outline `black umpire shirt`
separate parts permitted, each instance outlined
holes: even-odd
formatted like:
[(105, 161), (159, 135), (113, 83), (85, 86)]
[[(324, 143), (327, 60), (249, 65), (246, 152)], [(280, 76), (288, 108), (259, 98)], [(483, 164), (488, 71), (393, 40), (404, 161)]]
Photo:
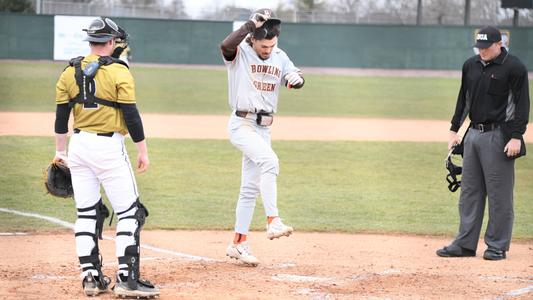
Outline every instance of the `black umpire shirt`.
[(462, 80), (454, 115), (451, 122), (451, 130), (457, 133), (467, 114), (473, 124), (504, 124), (511, 138), (520, 138), (525, 132), (528, 121), (530, 104), (527, 69), (518, 58), (508, 53), (502, 46), (500, 55), (491, 61), (485, 62), (477, 55), (470, 58), (464, 63), (462, 70)]

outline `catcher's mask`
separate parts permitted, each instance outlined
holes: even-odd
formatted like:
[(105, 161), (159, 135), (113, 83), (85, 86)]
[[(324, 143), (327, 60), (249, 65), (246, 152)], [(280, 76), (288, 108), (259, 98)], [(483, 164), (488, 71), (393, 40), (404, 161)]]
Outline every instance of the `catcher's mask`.
[(454, 146), (449, 152), (445, 161), (445, 165), (448, 172), (446, 179), (448, 183), (448, 188), (451, 192), (455, 192), (461, 185), (461, 180), (458, 179), (458, 176), (462, 174), (462, 167), (455, 164), (452, 159), (452, 155), (456, 155), (463, 154), (460, 151), (459, 146)]
[(115, 43), (122, 43), (128, 41), (128, 34), (120, 27), (116, 23), (110, 19), (105, 17), (101, 17), (92, 21), (87, 29), (83, 29), (83, 31), (87, 32), (87, 36), (84, 40), (89, 42), (102, 43), (108, 42), (110, 40), (115, 39)]
[[(255, 14), (260, 14), (265, 15), (268, 19), (260, 28), (256, 28), (252, 34), (252, 37), (256, 39), (256, 40), (269, 39), (269, 40), (277, 36), (279, 36), (280, 32), (280, 28), (281, 20), (277, 18), (274, 12), (270, 9), (266, 8), (262, 8), (252, 12), (250, 19), (254, 17)], [(261, 16), (256, 16), (259, 17)]]

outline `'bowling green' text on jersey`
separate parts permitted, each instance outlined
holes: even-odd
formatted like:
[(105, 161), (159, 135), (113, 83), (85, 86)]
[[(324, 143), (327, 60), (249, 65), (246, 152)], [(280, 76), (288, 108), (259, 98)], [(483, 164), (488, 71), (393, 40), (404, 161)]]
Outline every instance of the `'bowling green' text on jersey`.
[[(114, 63), (109, 65), (100, 67), (94, 79), (94, 92), (96, 97), (107, 100), (120, 103), (131, 104), (135, 104), (135, 87), (134, 80), (128, 68), (118, 63)], [(84, 131), (97, 133), (108, 132), (118, 132), (125, 135), (128, 131), (124, 119), (122, 111), (118, 109), (104, 105), (96, 104), (89, 105), (76, 103), (73, 109), (74, 123), (74, 127)], [(79, 89), (75, 79), (75, 67), (68, 66), (61, 75), (56, 85), (56, 104), (62, 104), (67, 103), (79, 93)], [(82, 71), (88, 63), (98, 60), (99, 56), (91, 54), (82, 60)]]
[(269, 58), (263, 61), (251, 46), (244, 40), (238, 47), (236, 56), (233, 61), (228, 61), (224, 60), (228, 70), (228, 82), (229, 104), (233, 110), (256, 112), (262, 111), (274, 113), (277, 111), (277, 107), (280, 85), (285, 85), (285, 74), (292, 72), (299, 72), (285, 52), (277, 47), (273, 49)]

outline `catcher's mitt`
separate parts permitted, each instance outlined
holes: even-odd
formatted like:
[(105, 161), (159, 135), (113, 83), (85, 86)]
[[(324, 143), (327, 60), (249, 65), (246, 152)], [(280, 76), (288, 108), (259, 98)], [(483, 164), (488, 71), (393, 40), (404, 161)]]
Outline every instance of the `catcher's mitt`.
[(62, 164), (56, 163), (51, 163), (46, 169), (44, 174), (45, 178), (45, 186), (48, 192), (52, 195), (58, 197), (64, 198), (73, 197), (73, 192), (72, 183), (70, 171), (68, 167)]

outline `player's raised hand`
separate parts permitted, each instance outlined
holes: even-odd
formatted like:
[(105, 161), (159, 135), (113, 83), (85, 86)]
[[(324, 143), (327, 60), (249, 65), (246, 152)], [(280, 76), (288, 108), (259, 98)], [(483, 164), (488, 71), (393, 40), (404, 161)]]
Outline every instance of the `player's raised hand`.
[(258, 13), (256, 13), (252, 15), (250, 21), (251, 19), (254, 23), (256, 27), (256, 28), (260, 28), (268, 19), (268, 18), (266, 15)]

